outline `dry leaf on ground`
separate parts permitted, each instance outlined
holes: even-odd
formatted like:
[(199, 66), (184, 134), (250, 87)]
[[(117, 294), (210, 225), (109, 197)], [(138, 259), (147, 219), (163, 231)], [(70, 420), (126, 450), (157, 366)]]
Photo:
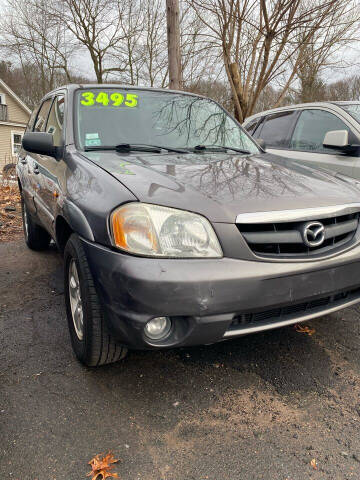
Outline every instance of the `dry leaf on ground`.
[(13, 240), (22, 236), (22, 225), (19, 190), (17, 184), (8, 184), (0, 179), (0, 242)]
[(113, 454), (110, 452), (106, 455), (100, 454), (96, 455), (93, 459), (91, 459), (89, 463), (92, 467), (92, 471), (87, 474), (87, 476), (91, 476), (91, 480), (104, 480), (107, 478), (119, 478), (117, 473), (111, 471), (115, 467), (112, 465), (120, 460), (114, 458)]
[(305, 333), (309, 335), (309, 336), (313, 335), (316, 331), (315, 328), (311, 327), (307, 325), (295, 324), (294, 327), (297, 332), (301, 333)]
[(317, 470), (317, 463), (315, 458), (311, 460), (310, 465), (311, 465), (313, 469)]

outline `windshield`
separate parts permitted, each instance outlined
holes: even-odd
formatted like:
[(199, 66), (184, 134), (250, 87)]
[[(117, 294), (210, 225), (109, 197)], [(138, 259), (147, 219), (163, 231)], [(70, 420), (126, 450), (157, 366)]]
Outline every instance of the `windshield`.
[(246, 150), (252, 153), (259, 153), (258, 147), (237, 123), (218, 105), (209, 99), (189, 95), (161, 92), (124, 89), (97, 88), (80, 90), (76, 94), (76, 108), (77, 142), (81, 149), (88, 147), (115, 146), (121, 144), (154, 145), (172, 148), (193, 148), (197, 146), (223, 146)]
[(356, 120), (360, 123), (360, 104), (350, 104), (346, 105), (338, 105), (345, 110)]

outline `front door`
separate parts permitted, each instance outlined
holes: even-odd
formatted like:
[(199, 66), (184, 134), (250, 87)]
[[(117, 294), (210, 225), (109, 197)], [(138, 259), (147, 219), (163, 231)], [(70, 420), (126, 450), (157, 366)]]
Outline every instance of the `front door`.
[[(26, 166), (28, 170), (29, 185), (33, 195), (33, 200), (36, 212), (36, 216), (43, 226), (47, 227), (49, 219), (48, 212), (42, 200), (43, 180), (43, 174), (41, 164), (41, 155), (27, 152), (26, 159)], [(48, 115), (51, 107), (52, 99), (50, 98), (43, 102), (38, 113), (33, 130), (39, 132), (44, 131)]]
[[(65, 165), (63, 159), (39, 154), (38, 159), (39, 168), (41, 171), (42, 187), (39, 193), (39, 200), (46, 211), (46, 228), (52, 233), (54, 233), (54, 222), (56, 207), (61, 190), (59, 178), (63, 178)], [(54, 97), (47, 120), (43, 129), (47, 133), (51, 133), (53, 136), (54, 147), (60, 147), (63, 143), (63, 127), (65, 99), (64, 95), (60, 94)]]
[(289, 148), (281, 149), (271, 148), (267, 149), (272, 153), (297, 160), (301, 163), (316, 168), (320, 167), (344, 174), (348, 176), (354, 176), (356, 172), (355, 169), (355, 164), (359, 161), (359, 157), (353, 157), (323, 146), (323, 142), (325, 135), (328, 131), (339, 130), (347, 130), (349, 133), (349, 143), (356, 145), (359, 141), (348, 125), (336, 115), (325, 110), (319, 109), (309, 109), (302, 111), (291, 136)]

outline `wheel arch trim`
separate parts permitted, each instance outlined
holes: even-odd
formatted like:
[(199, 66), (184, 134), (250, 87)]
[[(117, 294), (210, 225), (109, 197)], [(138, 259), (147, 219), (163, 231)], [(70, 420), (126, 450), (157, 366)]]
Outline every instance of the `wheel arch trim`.
[(84, 238), (90, 241), (95, 241), (94, 237), (93, 232), (83, 212), (73, 203), (69, 201), (65, 201), (63, 208), (63, 215), (59, 214), (57, 218), (62, 216), (67, 222), (72, 230), (79, 235)]

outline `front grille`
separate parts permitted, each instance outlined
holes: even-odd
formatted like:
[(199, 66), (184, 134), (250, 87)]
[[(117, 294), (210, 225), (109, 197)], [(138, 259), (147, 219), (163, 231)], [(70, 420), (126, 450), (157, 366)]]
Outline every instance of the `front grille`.
[(321, 245), (317, 246), (309, 246), (305, 244), (302, 233), (302, 229), (307, 222), (306, 220), (299, 221), (270, 223), (244, 224), (239, 223), (237, 226), (250, 248), (255, 254), (263, 256), (284, 256), (288, 257), (299, 256), (308, 256), (326, 253), (332, 250), (348, 244), (353, 238), (358, 227), (359, 221), (359, 212), (328, 218), (319, 218), (317, 221), (321, 222), (325, 228), (325, 239)]
[(360, 297), (360, 287), (358, 287), (353, 289), (340, 292), (335, 294), (296, 304), (291, 304), (254, 313), (243, 313), (236, 316), (229, 327), (229, 331), (233, 330), (237, 330), (242, 327), (246, 328), (250, 326), (262, 323), (268, 324), (291, 319), (318, 312), (338, 306), (356, 299)]

